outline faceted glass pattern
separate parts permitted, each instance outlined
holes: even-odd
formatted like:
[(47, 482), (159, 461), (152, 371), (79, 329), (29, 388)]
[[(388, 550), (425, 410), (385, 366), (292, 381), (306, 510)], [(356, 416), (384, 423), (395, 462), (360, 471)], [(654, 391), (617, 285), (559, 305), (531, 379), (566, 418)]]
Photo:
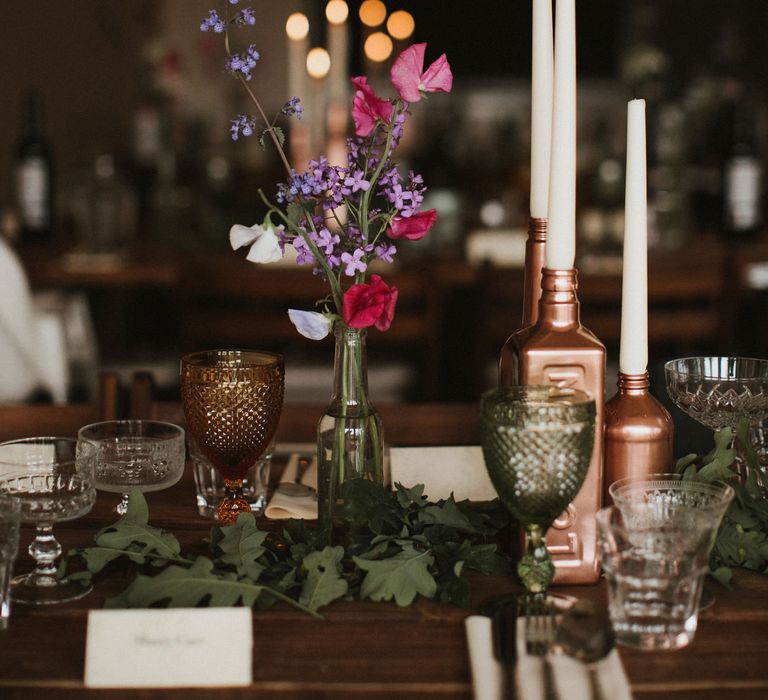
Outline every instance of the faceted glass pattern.
[(222, 473), (225, 479), (242, 480), (248, 470), (265, 450), (275, 435), (282, 408), (284, 389), (284, 369), (282, 356), (268, 352), (236, 350), (195, 352), (182, 358), (181, 373), (181, 390), (187, 426), (199, 449)]
[(768, 417), (768, 360), (733, 357), (692, 357), (672, 360), (664, 364), (668, 395), (677, 406), (695, 420), (715, 430), (725, 427), (735, 427), (740, 418), (746, 417), (753, 426)]

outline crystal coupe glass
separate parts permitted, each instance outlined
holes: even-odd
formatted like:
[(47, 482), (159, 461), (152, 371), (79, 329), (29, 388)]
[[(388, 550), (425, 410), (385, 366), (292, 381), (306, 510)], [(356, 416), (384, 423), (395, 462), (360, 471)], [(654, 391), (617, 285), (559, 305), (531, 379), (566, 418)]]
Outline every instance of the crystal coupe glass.
[(192, 353), (183, 357), (181, 363), (181, 392), (187, 426), (199, 449), (222, 474), (226, 493), (217, 510), (217, 519), (224, 524), (233, 524), (240, 512), (251, 512), (250, 504), (242, 495), (243, 480), (248, 470), (265, 451), (274, 437), (281, 414), (284, 390), (284, 366), (282, 356), (274, 353), (243, 350), (216, 350)]
[(98, 490), (123, 494), (116, 508), (117, 514), (124, 515), (127, 510), (129, 492), (133, 489), (148, 492), (167, 488), (177, 483), (182, 476), (185, 464), (185, 447), (184, 430), (176, 425), (160, 421), (146, 420), (113, 420), (95, 423), (82, 427), (78, 432), (78, 441), (91, 443), (96, 449), (95, 485)]
[(523, 526), (526, 534), (526, 549), (516, 569), (528, 592), (544, 598), (554, 572), (554, 566), (546, 547), (545, 534), (552, 523), (575, 497), (583, 484), (589, 465), (595, 437), (595, 402), (586, 393), (576, 390), (547, 386), (512, 386), (492, 390), (484, 394), (481, 401), (481, 441), (486, 468), (502, 503)]
[(746, 417), (753, 426), (768, 417), (768, 360), (737, 357), (689, 357), (672, 360), (665, 364), (665, 373), (668, 395), (677, 406), (696, 421), (714, 430), (728, 426), (734, 428), (741, 417)]
[(0, 443), (0, 493), (13, 497), (20, 502), (22, 522), (33, 523), (36, 528), (36, 537), (27, 550), (35, 561), (36, 567), (30, 574), (16, 577), (11, 581), (11, 598), (17, 602), (38, 605), (59, 603), (80, 598), (91, 590), (90, 586), (57, 578), (55, 562), (63, 550), (51, 531), (55, 523), (79, 518), (90, 511), (96, 499), (94, 480), (95, 450), (93, 446), (80, 444), (73, 438), (39, 437)]

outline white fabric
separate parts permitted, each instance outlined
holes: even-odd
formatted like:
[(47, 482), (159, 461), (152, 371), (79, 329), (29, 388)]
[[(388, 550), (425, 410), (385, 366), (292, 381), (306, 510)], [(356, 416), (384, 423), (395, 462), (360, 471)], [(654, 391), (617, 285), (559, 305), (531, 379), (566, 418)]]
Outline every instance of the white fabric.
[[(491, 619), (483, 616), (469, 616), (465, 622), (475, 700), (500, 700), (503, 690), (503, 673), (501, 664), (493, 656)], [(571, 700), (592, 700), (592, 695), (588, 668), (583, 663), (564, 655), (550, 654), (549, 659), (559, 696)], [(519, 700), (544, 700), (544, 659), (525, 653), (524, 620), (519, 618), (517, 632), (517, 658), (516, 680)], [(632, 700), (632, 695), (630, 686), (618, 652), (614, 649), (608, 656), (594, 665), (597, 680), (603, 697), (613, 700)]]
[(25, 400), (36, 387), (46, 384), (41, 353), (41, 344), (38, 334), (32, 302), (32, 298), (25, 272), (16, 255), (5, 240), (0, 239), (0, 403), (13, 403)]
[[(312, 494), (305, 496), (288, 496), (281, 492), (278, 487), (270, 500), (265, 510), (266, 517), (272, 519), (286, 519), (290, 518), (305, 519), (317, 519), (317, 502)], [(291, 483), (295, 481), (299, 460), (299, 454), (292, 454), (282, 474), (281, 483)], [(300, 483), (317, 489), (317, 460), (315, 456), (302, 476)]]

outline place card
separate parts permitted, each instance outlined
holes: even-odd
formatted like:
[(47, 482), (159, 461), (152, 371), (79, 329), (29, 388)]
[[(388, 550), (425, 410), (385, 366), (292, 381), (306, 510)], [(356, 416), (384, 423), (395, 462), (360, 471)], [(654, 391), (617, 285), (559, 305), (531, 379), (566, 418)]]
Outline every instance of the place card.
[(498, 497), (486, 471), (481, 446), (442, 446), (440, 447), (391, 447), (390, 452), (390, 462), (391, 484), (400, 483), (407, 487), (420, 483), (425, 485), (425, 493), (431, 501), (448, 497), (453, 493), (456, 500), (488, 501)]
[(252, 617), (250, 608), (182, 608), (163, 610), (90, 610), (88, 618), (84, 680), (85, 686), (93, 688), (203, 687), (210, 686), (248, 686), (252, 679)]

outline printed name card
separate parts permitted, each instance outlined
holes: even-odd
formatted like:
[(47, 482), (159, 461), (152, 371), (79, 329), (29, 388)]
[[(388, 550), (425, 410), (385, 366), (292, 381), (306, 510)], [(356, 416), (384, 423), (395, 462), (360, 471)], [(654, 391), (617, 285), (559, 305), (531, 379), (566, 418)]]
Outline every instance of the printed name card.
[(240, 686), (249, 685), (252, 679), (252, 618), (250, 608), (195, 608), (191, 609), (145, 610), (93, 610), (89, 612), (87, 632), (84, 681), (86, 687), (105, 688)]
[(474, 501), (483, 501), (495, 499), (497, 495), (486, 470), (481, 447), (477, 446), (443, 446), (439, 447), (391, 447), (390, 453), (391, 484), (400, 483), (407, 487), (417, 484), (424, 484), (426, 494), (430, 500), (448, 498), (452, 492), (457, 501), (468, 499)]

